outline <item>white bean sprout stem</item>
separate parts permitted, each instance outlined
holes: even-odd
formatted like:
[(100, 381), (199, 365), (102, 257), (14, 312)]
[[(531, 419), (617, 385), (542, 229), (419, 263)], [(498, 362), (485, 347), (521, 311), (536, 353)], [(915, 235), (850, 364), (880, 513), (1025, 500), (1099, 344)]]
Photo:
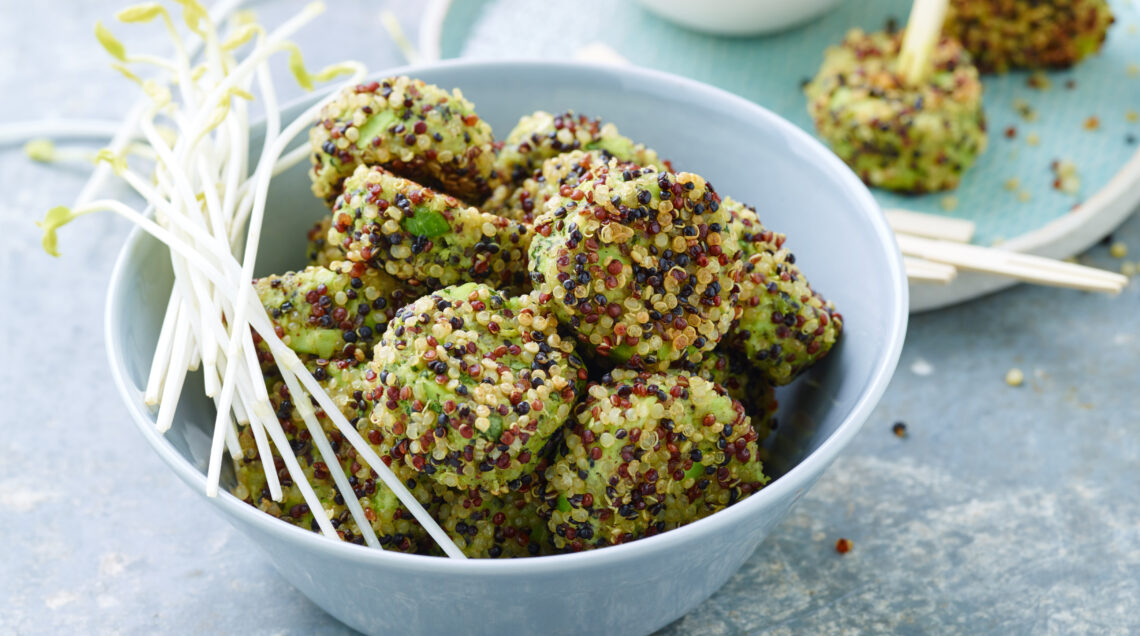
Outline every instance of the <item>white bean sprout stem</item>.
[[(162, 433), (172, 427), (188, 373), (201, 367), (204, 394), (217, 406), (206, 478), (208, 496), (218, 496), (223, 456), (245, 461), (237, 427), (249, 427), (272, 500), (284, 501), (285, 474), (307, 505), (321, 534), (334, 538), (341, 536), (307, 477), (270, 402), (258, 347), (266, 347), (297, 411), (366, 545), (382, 547), (318, 418), (314, 403), (450, 558), (466, 557), (360, 434), (296, 354), (278, 336), (252, 285), (271, 179), (307, 158), (307, 145), (285, 150), (313, 124), (321, 108), (335, 93), (284, 125), (267, 62), (277, 53), (288, 52), (290, 66), (303, 88), (338, 75), (350, 76), (342, 87), (357, 85), (367, 73), (359, 62), (340, 63), (311, 76), (304, 67), (298, 47), (287, 39), (324, 9), (315, 2), (272, 32), (246, 20), (226, 22), (228, 37), (223, 39), (216, 25), (240, 3), (236, 0), (225, 0), (208, 13), (196, 0), (176, 0), (189, 34), (184, 38), (165, 6), (151, 2), (126, 8), (117, 15), (121, 22), (140, 23), (161, 19), (175, 47), (172, 60), (145, 54), (130, 55), (109, 29), (97, 24), (96, 34), (124, 76), (140, 85), (145, 95), (114, 134), (109, 146), (98, 153), (96, 169), (72, 208), (54, 208), (43, 221), (45, 250), (56, 254), (56, 229), (79, 216), (107, 210), (124, 217), (169, 247), (174, 280), (143, 396), (146, 404), (157, 407), (155, 426)], [(105, 122), (52, 123), (44, 126), (0, 127), (0, 143), (40, 136), (106, 136), (113, 128)], [(112, 173), (123, 179), (148, 205), (144, 213), (116, 200), (92, 200)], [(247, 100), (260, 99), (267, 115), (259, 160), (251, 173)], [(126, 164), (128, 145), (136, 138), (143, 140), (137, 153), (154, 161), (154, 176), (149, 178)], [(174, 134), (160, 132), (159, 118), (173, 122)], [(144, 67), (154, 75), (146, 79), (130, 67)]]

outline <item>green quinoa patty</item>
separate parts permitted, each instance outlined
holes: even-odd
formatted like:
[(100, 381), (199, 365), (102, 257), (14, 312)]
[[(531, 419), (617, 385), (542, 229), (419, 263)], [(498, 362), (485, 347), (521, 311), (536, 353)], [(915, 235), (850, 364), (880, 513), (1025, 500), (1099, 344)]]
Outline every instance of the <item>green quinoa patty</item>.
[[(314, 411), (369, 521), (383, 548), (403, 552), (426, 552), (434, 546), (433, 540), (371, 469), (358, 459), (354, 450), (315, 402)], [(329, 468), (312, 442), (311, 434), (280, 377), (272, 373), (266, 378), (270, 401), (302, 469), (342, 539), (353, 543), (364, 544), (363, 537), (332, 477)], [(234, 462), (237, 483), (232, 492), (236, 497), (282, 520), (314, 531), (318, 529), (311, 510), (285, 468), (279, 449), (274, 448), (274, 466), (280, 478), (284, 496), (282, 502), (274, 502), (269, 494), (261, 461), (249, 426), (243, 426), (238, 433), (244, 457)], [(344, 361), (321, 364), (309, 363), (310, 369), (321, 381), (322, 386), (350, 422), (367, 422), (373, 404), (368, 398), (367, 366)], [(426, 504), (437, 498), (429, 483), (417, 485), (410, 471), (402, 476), (416, 498)]]
[(767, 481), (758, 458), (757, 436), (741, 404), (727, 395), (723, 388), (700, 377), (675, 371), (653, 374), (620, 369), (588, 387), (586, 400), (576, 409), (576, 418), (568, 425), (540, 490), (542, 501), (539, 511), (547, 520), (555, 547), (575, 551), (618, 544), (661, 533), (709, 515), (751, 495)]
[(473, 105), (456, 88), (451, 93), (418, 80), (400, 76), (347, 89), (322, 109), (319, 120), (310, 131), (313, 193), (330, 204), (341, 191), (341, 182), (351, 175), (358, 165), (380, 165), (396, 173), (474, 203), (483, 201), (492, 192), (488, 182), (494, 170), (493, 134), (490, 126), (475, 114)]
[(523, 117), (507, 136), (495, 162), (496, 170), (508, 181), (517, 185), (532, 177), (546, 159), (575, 150), (597, 150), (624, 161), (629, 161), (642, 166), (652, 165), (663, 169), (656, 152), (621, 135), (614, 124), (569, 111), (553, 115), (542, 110)]
[[(496, 496), (477, 490), (450, 489), (396, 462), (390, 467), (469, 558), (506, 558), (536, 556), (553, 552), (545, 522), (538, 516), (534, 497), (529, 492), (507, 493)], [(365, 465), (314, 400), (313, 409), (383, 549), (424, 554), (443, 554), (430, 536), (369, 467)], [(271, 404), (308, 480), (343, 540), (363, 545), (363, 537), (331, 475), (331, 471), (314, 446), (309, 430), (277, 373), (269, 373), (267, 381)], [(234, 462), (237, 480), (233, 493), (245, 502), (294, 525), (319, 532), (311, 510), (285, 468), (278, 449), (274, 448), (274, 464), (282, 482), (283, 502), (274, 502), (270, 497), (252, 433), (246, 425), (238, 433), (244, 457)], [(375, 396), (384, 397), (383, 389), (376, 393), (376, 373), (366, 365), (343, 360), (307, 364), (336, 405), (379, 453), (380, 432), (369, 419)]]
[(537, 219), (530, 254), (531, 281), (541, 303), (550, 302), (562, 322), (569, 326), (592, 354), (636, 368), (663, 369), (681, 358), (699, 359), (701, 352), (713, 349), (735, 317), (737, 298), (735, 279), (740, 270), (736, 241), (729, 229), (730, 213), (721, 207), (718, 195), (704, 179), (696, 174), (658, 172), (651, 167), (621, 169), (614, 160), (608, 166), (594, 166), (575, 188), (567, 188), (546, 203), (546, 211)]
[(438, 517), (442, 526), (469, 558), (514, 558), (536, 556), (553, 553), (553, 549), (545, 522), (538, 514), (536, 501), (529, 492), (510, 492), (495, 496), (480, 490), (459, 491), (450, 489), (443, 495), (444, 503), (438, 507)]
[(273, 322), (277, 335), (296, 353), (322, 358), (347, 357), (363, 360), (371, 354), (371, 342), (377, 339), (396, 309), (414, 298), (407, 285), (381, 272), (356, 264), (341, 261), (330, 263), (329, 267), (311, 266), (301, 271), (265, 277), (254, 281), (255, 291)]
[(812, 289), (806, 278), (796, 264), (794, 255), (783, 247), (785, 236), (766, 229), (757, 218), (755, 210), (727, 197), (722, 206), (732, 214), (732, 230), (739, 238), (744, 263), (739, 285), (740, 316), (726, 336), (723, 347), (743, 354), (772, 384), (781, 385), (788, 383), (828, 353), (842, 332), (843, 320), (833, 305)]
[(958, 39), (971, 54), (982, 72), (1004, 72), (1011, 68), (1066, 68), (1099, 51), (1105, 39), (1108, 28), (1115, 20), (1106, 0), (950, 0), (944, 27), (945, 35)]
[(819, 135), (868, 185), (909, 193), (922, 193), (956, 188), (963, 173), (987, 147), (981, 83), (969, 55), (957, 41), (943, 36), (932, 53), (933, 73), (919, 86), (908, 86), (897, 73), (897, 58), (903, 33), (868, 33), (853, 28), (839, 46), (828, 48), (818, 74), (805, 88), (809, 110)]
[(345, 183), (345, 191), (335, 202), (328, 242), (341, 247), (347, 260), (365, 263), (398, 279), (433, 290), (467, 281), (484, 282), (496, 287), (519, 285), (526, 280), (526, 254), (532, 234), (527, 226), (464, 205), (458, 200), (377, 167), (361, 166)]
[(399, 310), (375, 348), (373, 364), (383, 394), (371, 416), (382, 434), (382, 445), (393, 460), (452, 488), (482, 488), (493, 494), (529, 489), (546, 443), (568, 418), (586, 374), (580, 360), (573, 353), (573, 341), (560, 338), (557, 319), (531, 296), (509, 298), (485, 285), (470, 283), (434, 292)]

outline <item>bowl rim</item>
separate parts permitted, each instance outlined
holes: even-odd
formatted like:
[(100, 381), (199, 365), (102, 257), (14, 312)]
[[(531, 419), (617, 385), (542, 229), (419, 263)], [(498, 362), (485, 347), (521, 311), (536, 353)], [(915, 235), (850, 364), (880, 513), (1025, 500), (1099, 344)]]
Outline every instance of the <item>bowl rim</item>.
[[(704, 83), (657, 70), (574, 61), (516, 60), (455, 60), (403, 66), (369, 74), (370, 79), (416, 74), (426, 70), (498, 69), (505, 73), (522, 69), (561, 72), (599, 71), (635, 82), (638, 89), (651, 85), (710, 95), (730, 108), (750, 114), (784, 133), (839, 179), (850, 190), (855, 206), (863, 210), (881, 244), (887, 248), (888, 272), (894, 296), (888, 315), (887, 343), (871, 374), (867, 387), (847, 416), (823, 443), (795, 466), (753, 495), (708, 517), (655, 536), (607, 548), (574, 553), (515, 559), (456, 559), (379, 550), (327, 538), (268, 515), (223, 490), (212, 502), (224, 511), (283, 542), (300, 542), (323, 556), (396, 570), (411, 570), (428, 574), (507, 575), (564, 573), (596, 565), (628, 561), (665, 550), (740, 521), (762, 507), (783, 498), (798, 499), (857, 434), (886, 389), (899, 360), (908, 320), (908, 290), (902, 260), (893, 235), (869, 190), (842, 161), (809, 134), (765, 108), (736, 95)], [(204, 497), (206, 478), (155, 429), (144, 406), (128, 379), (117, 333), (115, 308), (130, 279), (126, 264), (146, 233), (135, 227), (119, 252), (110, 278), (104, 314), (105, 345), (113, 379), (138, 429), (155, 451), (180, 479)], [(283, 111), (329, 93), (332, 89), (313, 95), (305, 95), (282, 106)]]

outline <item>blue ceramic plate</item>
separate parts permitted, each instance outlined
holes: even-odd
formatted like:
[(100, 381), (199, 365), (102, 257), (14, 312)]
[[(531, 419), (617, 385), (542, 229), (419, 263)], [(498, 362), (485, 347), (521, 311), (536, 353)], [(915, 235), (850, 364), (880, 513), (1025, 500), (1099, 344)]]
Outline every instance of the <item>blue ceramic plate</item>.
[[(872, 192), (883, 208), (904, 208), (971, 220), (977, 223), (975, 242), (1062, 258), (1079, 253), (1116, 227), (1140, 202), (1140, 122), (1128, 121), (1128, 113), (1140, 111), (1140, 2), (1109, 0), (1116, 17), (1102, 52), (1070, 70), (1047, 73), (1052, 87), (1042, 90), (1031, 88), (1026, 71), (986, 77), (984, 102), (990, 128), (990, 146), (953, 193), (957, 205), (947, 212), (942, 195), (903, 196), (878, 189)], [(848, 0), (815, 22), (778, 35), (749, 38), (723, 38), (685, 30), (644, 10), (637, 3), (590, 0), (536, 5), (526, 0), (437, 0), (421, 34), (421, 46), (443, 58), (568, 58), (585, 45), (600, 41), (636, 65), (668, 71), (717, 86), (766, 107), (806, 131), (814, 132), (800, 85), (818, 70), (824, 48), (839, 41), (849, 28), (882, 29), (889, 19), (904, 25), (911, 3), (907, 0)], [(976, 296), (999, 287), (1003, 280), (963, 274), (952, 285), (912, 287), (912, 309), (926, 309)], [(1081, 177), (1081, 190), (1073, 196), (1053, 188), (1052, 161), (1059, 159), (1074, 161)], [(1027, 121), (1014, 106), (1025, 101), (1037, 113), (1035, 121)], [(573, 100), (543, 104), (544, 110), (578, 108)], [(1085, 128), (1090, 116), (1098, 119), (1096, 131)], [(678, 168), (701, 170), (679, 161)], [(1007, 189), (1009, 180), (1016, 179), (1018, 188)]]
[[(906, 280), (892, 235), (869, 192), (833, 154), (791, 124), (743, 99), (692, 81), (654, 71), (559, 63), (456, 62), (394, 70), (443, 86), (461, 88), (494, 127), (505, 130), (521, 114), (549, 104), (565, 104), (605, 115), (630, 133), (711, 176), (719, 187), (760, 204), (787, 234), (801, 266), (816, 287), (834, 301), (846, 317), (844, 336), (830, 355), (804, 378), (780, 392), (782, 426), (775, 438), (776, 458), (766, 467), (777, 479), (752, 497), (698, 522), (651, 538), (591, 552), (515, 560), (453, 560), (380, 551), (329, 540), (276, 519), (226, 494), (206, 500), (265, 551), (282, 575), (323, 609), (355, 628), (369, 633), (428, 634), (650, 633), (688, 612), (722, 585), (850, 441), (878, 401), (895, 369), (906, 328)], [(124, 247), (113, 274), (107, 306), (106, 337), (111, 368), (120, 392), (144, 437), (187, 485), (202, 494), (214, 405), (202, 395), (199, 375), (190, 376), (170, 432), (160, 436), (142, 394), (171, 283), (168, 250), (136, 231)], [(304, 164), (273, 180), (259, 261), (265, 274), (298, 267), (305, 248), (305, 230), (327, 210), (310, 193)], [(285, 110), (282, 119), (296, 117), (316, 96)], [(729, 156), (719, 150), (727, 144), (740, 144), (740, 152)], [(253, 130), (251, 145), (260, 147), (259, 131)]]

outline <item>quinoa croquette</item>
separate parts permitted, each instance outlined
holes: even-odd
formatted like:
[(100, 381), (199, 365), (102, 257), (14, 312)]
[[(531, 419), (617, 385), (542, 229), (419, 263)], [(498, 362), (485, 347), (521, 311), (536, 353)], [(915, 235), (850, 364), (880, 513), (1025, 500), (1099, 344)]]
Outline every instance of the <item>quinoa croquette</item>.
[(701, 353), (712, 349), (731, 325), (737, 306), (736, 278), (740, 271), (736, 241), (729, 228), (730, 214), (720, 206), (719, 196), (704, 179), (696, 174), (659, 172), (652, 167), (623, 169), (614, 159), (609, 164), (593, 166), (574, 188), (566, 187), (546, 203), (545, 213), (537, 219), (530, 252), (530, 278), (541, 303), (549, 302), (562, 323), (574, 331), (585, 351), (614, 365), (661, 370), (682, 359), (699, 360)]
[(586, 400), (577, 407), (575, 417), (567, 427), (541, 488), (542, 502), (538, 511), (547, 519), (555, 547), (576, 551), (623, 543), (663, 532), (705, 517), (748, 496), (767, 483), (758, 455), (757, 436), (741, 404), (727, 395), (723, 388), (700, 377), (678, 372), (652, 373), (618, 369), (587, 388)]
[(331, 205), (342, 189), (342, 183), (359, 165), (382, 166), (395, 173), (473, 203), (480, 203), (491, 194), (490, 179), (494, 171), (493, 130), (474, 111), (474, 107), (458, 89), (449, 92), (419, 80), (401, 76), (347, 88), (323, 108), (317, 122), (310, 130), (312, 191)]
[(546, 445), (569, 417), (587, 373), (574, 352), (573, 341), (560, 338), (557, 319), (531, 296), (509, 297), (484, 285), (470, 283), (434, 292), (399, 310), (376, 345), (372, 363), (382, 395), (371, 415), (382, 436), (379, 442), (394, 464), (400, 463), (446, 486), (465, 489), (482, 488), (492, 494), (529, 489)]
[(898, 72), (898, 58), (903, 33), (869, 33), (853, 28), (839, 45), (827, 49), (822, 67), (805, 89), (810, 113), (818, 133), (867, 185), (908, 193), (917, 194), (956, 188), (963, 174), (987, 147), (985, 116), (982, 109), (982, 84), (968, 54), (954, 38), (941, 37), (932, 54), (933, 72), (917, 86), (908, 85)]

